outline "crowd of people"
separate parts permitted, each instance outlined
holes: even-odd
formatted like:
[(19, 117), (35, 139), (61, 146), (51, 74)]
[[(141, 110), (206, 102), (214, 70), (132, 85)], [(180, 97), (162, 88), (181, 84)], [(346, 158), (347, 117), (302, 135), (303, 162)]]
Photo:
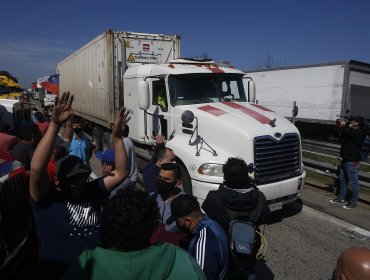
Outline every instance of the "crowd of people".
[[(153, 156), (142, 172), (144, 189), (137, 188), (137, 165), (134, 145), (129, 138), (129, 112), (123, 108), (119, 111), (112, 129), (112, 149), (96, 152), (96, 156), (101, 162), (102, 175), (91, 181), (89, 159), (95, 146), (85, 134), (79, 120), (73, 118), (73, 95), (64, 92), (56, 101), (50, 116), (47, 112), (36, 114), (36, 122), (25, 125), (19, 139), (11, 135), (6, 125), (1, 127), (0, 137), (7, 145), (1, 146), (24, 165), (29, 182), (30, 200), (39, 247), (39, 263), (32, 275), (32, 279), (256, 279), (255, 268), (263, 241), (261, 227), (269, 221), (270, 212), (265, 196), (255, 185), (249, 176), (250, 166), (241, 158), (229, 158), (223, 166), (224, 180), (217, 190), (209, 192), (201, 206), (197, 199), (183, 191), (181, 182), (182, 174), (174, 152), (164, 144), (163, 137), (159, 136)], [(360, 265), (362, 275), (370, 276), (370, 264), (369, 249), (358, 248), (342, 254), (333, 273), (333, 279), (357, 279), (347, 277)], [(350, 205), (357, 205), (356, 187)], [(337, 202), (341, 202), (345, 194), (341, 185), (341, 192)], [(347, 172), (345, 161), (358, 158), (344, 158), (343, 173)], [(253, 229), (251, 233), (240, 232), (241, 228)], [(352, 254), (359, 256), (354, 262)], [(63, 126), (63, 136), (58, 135)], [(253, 239), (245, 239), (245, 234)], [(241, 227), (234, 227), (237, 222)]]

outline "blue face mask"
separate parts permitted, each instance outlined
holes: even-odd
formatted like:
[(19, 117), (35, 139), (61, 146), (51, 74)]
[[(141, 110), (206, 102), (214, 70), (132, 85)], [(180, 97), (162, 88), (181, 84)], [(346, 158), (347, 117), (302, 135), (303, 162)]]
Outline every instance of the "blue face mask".
[(352, 128), (353, 126), (353, 124), (351, 122), (349, 125), (349, 128)]

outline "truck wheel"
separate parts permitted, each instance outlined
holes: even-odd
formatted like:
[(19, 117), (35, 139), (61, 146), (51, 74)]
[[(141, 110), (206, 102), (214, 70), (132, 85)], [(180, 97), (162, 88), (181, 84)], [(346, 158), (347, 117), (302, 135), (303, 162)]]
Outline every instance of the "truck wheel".
[(92, 131), (92, 137), (93, 141), (96, 145), (96, 150), (100, 151), (101, 149), (102, 151), (102, 143), (103, 133), (104, 133), (102, 129), (98, 127), (94, 127)]
[(112, 147), (112, 140), (111, 133), (107, 132), (106, 131), (103, 135), (102, 140), (102, 149), (103, 151), (108, 149)]
[(182, 185), (184, 192), (190, 195), (192, 195), (192, 188), (191, 179), (189, 174), (185, 166), (181, 163), (179, 165), (181, 172), (181, 179)]

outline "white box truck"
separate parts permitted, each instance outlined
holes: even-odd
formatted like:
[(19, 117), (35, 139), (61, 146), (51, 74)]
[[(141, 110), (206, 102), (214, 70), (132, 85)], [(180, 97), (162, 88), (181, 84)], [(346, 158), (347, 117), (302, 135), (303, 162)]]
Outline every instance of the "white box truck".
[(154, 144), (152, 137), (159, 134), (165, 135), (169, 139), (166, 145), (176, 153), (176, 162), (181, 165), (183, 186), (185, 191), (194, 195), (201, 200), (205, 198), (209, 190), (216, 189), (223, 180), (222, 167), (228, 157), (241, 157), (248, 163), (254, 163), (257, 169), (250, 175), (270, 202), (273, 209), (278, 209), (284, 204), (296, 199), (302, 189), (305, 177), (305, 172), (302, 164), (301, 141), (297, 128), (285, 118), (266, 108), (253, 103), (253, 82), (241, 71), (231, 67), (221, 67), (210, 61), (193, 61), (180, 58), (180, 38), (176, 35), (170, 36), (164, 35), (114, 31), (108, 30), (75, 52), (58, 64), (57, 71), (60, 75), (60, 92), (69, 91), (75, 95), (74, 114), (82, 118), (92, 126), (92, 136), (99, 148), (107, 148), (111, 141), (111, 128), (120, 105), (127, 107), (131, 113), (130, 136), (138, 148), (146, 150)]
[(265, 106), (286, 117), (291, 118), (292, 114), (293, 103), (295, 102), (298, 107), (298, 113), (296, 120), (301, 122), (321, 124), (335, 124), (336, 119), (346, 114), (347, 109), (352, 116), (361, 115), (366, 119), (370, 119), (370, 112), (369, 108), (370, 100), (370, 64), (353, 60), (348, 61), (344, 61), (321, 64), (275, 68), (267, 70), (253, 71), (246, 71), (257, 85), (256, 94), (257, 103)]

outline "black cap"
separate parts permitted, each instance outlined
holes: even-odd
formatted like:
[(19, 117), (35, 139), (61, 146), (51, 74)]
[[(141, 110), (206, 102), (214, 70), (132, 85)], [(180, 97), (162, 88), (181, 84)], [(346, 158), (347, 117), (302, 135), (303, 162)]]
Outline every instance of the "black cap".
[(185, 216), (195, 211), (201, 211), (199, 203), (195, 197), (185, 194), (178, 196), (171, 201), (171, 216), (167, 219), (166, 224), (169, 225), (176, 221), (177, 218)]
[(91, 172), (83, 163), (83, 162), (79, 157), (72, 155), (68, 155), (64, 157), (63, 157), (57, 161), (56, 168), (56, 176), (57, 176), (59, 180), (63, 180), (65, 178), (69, 178), (75, 176), (75, 175), (90, 174)]

